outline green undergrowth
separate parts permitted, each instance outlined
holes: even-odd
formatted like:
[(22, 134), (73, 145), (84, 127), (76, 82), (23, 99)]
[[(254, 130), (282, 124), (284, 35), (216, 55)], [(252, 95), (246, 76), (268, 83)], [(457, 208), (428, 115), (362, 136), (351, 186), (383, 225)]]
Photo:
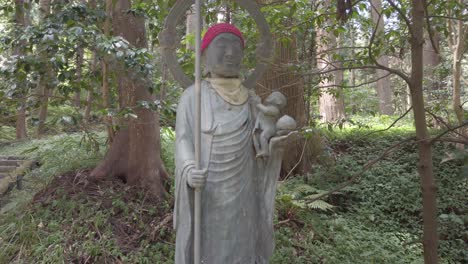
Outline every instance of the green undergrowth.
[(4, 215), (0, 221), (0, 243), (2, 250), (0, 254), (0, 263), (171, 263), (174, 248), (171, 221), (171, 211), (170, 202), (161, 202), (155, 197), (146, 191), (138, 188), (131, 188), (118, 181), (108, 181), (97, 184), (87, 181), (86, 171), (81, 174), (70, 173), (57, 177), (43, 190), (35, 195), (32, 203), (24, 210)]
[(47, 186), (54, 177), (64, 173), (93, 167), (102, 158), (102, 154), (105, 148), (105, 140), (104, 133), (85, 133), (74, 133), (72, 134), (64, 134), (47, 137), (47, 138), (16, 142), (0, 147), (0, 156), (18, 156), (23, 157), (37, 161), (41, 165), (37, 168), (28, 172), (23, 179), (23, 190), (17, 190), (15, 189), (5, 197), (2, 198), (0, 212), (4, 212), (10, 210), (23, 206), (29, 202), (34, 194)]
[[(420, 187), (416, 167), (418, 157), (416, 146), (409, 144), (403, 145), (362, 174), (356, 182), (333, 194), (312, 202), (307, 201), (348, 180), (361, 170), (368, 161), (376, 158), (391, 145), (414, 135), (412, 130), (402, 127), (382, 132), (360, 127), (327, 130), (320, 131), (327, 139), (327, 154), (334, 162), (315, 165), (310, 174), (291, 177), (279, 184), (276, 205), (275, 225), (276, 248), (271, 264), (288, 263), (423, 263), (421, 237), (422, 232)], [(83, 134), (73, 134), (50, 137), (46, 139), (12, 144), (0, 148), (1, 155), (26, 155), (41, 162), (43, 166), (30, 172), (26, 178), (30, 186), (35, 184), (32, 179), (48, 179), (29, 189), (28, 194), (15, 191), (10, 195), (24, 198), (23, 206), (17, 206), (0, 214), (0, 263), (173, 263), (174, 245), (174, 233), (171, 227), (172, 196), (162, 203), (141, 189), (131, 188), (117, 181), (98, 183), (87, 182), (88, 168), (92, 168), (101, 159), (105, 146), (105, 134), (99, 133), (83, 141)], [(455, 151), (452, 145), (438, 144), (434, 148), (434, 161), (438, 190), (439, 223), (441, 263), (466, 263), (467, 257), (463, 247), (468, 235), (466, 228), (467, 180), (461, 173), (463, 160), (446, 158)], [(169, 129), (162, 129), (163, 160), (169, 173), (173, 171), (174, 132)]]
[[(316, 219), (320, 218), (323, 223), (307, 223), (311, 217), (294, 217), (296, 211), (303, 210), (306, 196), (298, 196), (284, 208), (279, 210), (289, 212), (290, 218), (304, 220), (304, 227), (295, 229), (295, 235), (309, 237), (306, 232), (312, 230), (316, 240), (296, 245), (292, 242), (284, 250), (305, 260), (292, 263), (309, 263), (306, 258), (316, 263), (422, 263), (422, 220), (421, 209), (422, 203), (420, 181), (417, 171), (418, 153), (417, 146), (413, 144), (402, 144), (401, 146), (382, 159), (356, 179), (355, 183), (348, 186), (333, 195), (323, 198), (327, 206), (314, 213)], [(283, 193), (297, 193), (305, 184), (313, 187), (309, 195), (319, 194), (349, 180), (362, 171), (363, 166), (372, 160), (377, 159), (390, 147), (396, 143), (414, 136), (414, 131), (403, 129), (393, 129), (383, 132), (372, 132), (367, 129), (356, 128), (324, 133), (329, 139), (329, 150), (335, 165), (329, 166), (316, 165), (309, 175), (299, 176), (283, 185)], [(463, 171), (467, 164), (467, 154), (461, 155), (452, 144), (436, 143), (433, 148), (434, 160), (434, 171), (437, 185), (439, 234), (440, 240), (439, 251), (442, 263), (468, 263), (465, 241), (468, 237), (466, 204), (468, 204), (467, 188), (468, 184), (467, 178)], [(284, 238), (291, 237), (290, 233), (284, 232)], [(333, 206), (331, 213), (328, 204)]]

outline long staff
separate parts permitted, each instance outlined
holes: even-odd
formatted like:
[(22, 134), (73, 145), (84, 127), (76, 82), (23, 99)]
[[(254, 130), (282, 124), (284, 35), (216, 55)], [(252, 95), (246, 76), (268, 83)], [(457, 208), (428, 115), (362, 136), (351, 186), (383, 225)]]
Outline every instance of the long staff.
[[(195, 153), (195, 165), (197, 170), (201, 169), (201, 93), (201, 0), (195, 0), (195, 18), (196, 22), (195, 39), (195, 112), (195, 137), (194, 141)], [(194, 264), (200, 264), (201, 256), (200, 251), (201, 253), (201, 188), (196, 188), (194, 198)]]

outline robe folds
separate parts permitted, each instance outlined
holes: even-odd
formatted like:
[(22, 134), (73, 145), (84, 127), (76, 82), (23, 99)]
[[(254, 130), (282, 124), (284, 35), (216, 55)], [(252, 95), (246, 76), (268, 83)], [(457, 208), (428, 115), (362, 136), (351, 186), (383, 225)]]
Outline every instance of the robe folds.
[[(248, 101), (241, 105), (232, 105), (223, 100), (207, 81), (203, 81), (201, 88), (201, 110), (202, 120), (201, 131), (201, 168), (207, 168), (208, 174), (206, 183), (202, 191), (201, 248), (202, 264), (260, 264), (267, 263), (274, 250), (273, 224), (274, 202), (276, 186), (281, 164), (282, 150), (271, 150), (271, 156), (266, 160), (256, 160), (253, 145), (252, 133), (255, 122), (255, 104), (259, 102), (254, 93), (250, 93)], [(176, 231), (176, 264), (193, 264), (193, 227), (194, 191), (187, 183), (187, 174), (195, 167), (194, 160), (194, 87), (192, 86), (185, 90), (180, 100), (177, 111), (175, 155), (176, 166), (174, 219), (174, 227)]]

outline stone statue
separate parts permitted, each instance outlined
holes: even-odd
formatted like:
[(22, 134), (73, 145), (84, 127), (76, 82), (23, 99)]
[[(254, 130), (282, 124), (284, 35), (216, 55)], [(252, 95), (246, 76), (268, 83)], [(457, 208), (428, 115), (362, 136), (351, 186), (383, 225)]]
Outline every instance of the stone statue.
[(210, 27), (203, 38), (201, 47), (206, 76), (201, 85), (201, 111), (202, 119), (201, 170), (196, 170), (194, 162), (194, 85), (187, 88), (181, 97), (177, 110), (175, 155), (176, 165), (176, 178), (174, 220), (174, 227), (176, 231), (176, 264), (193, 264), (193, 206), (194, 188), (202, 188), (201, 233), (201, 262), (208, 264), (267, 264), (274, 250), (273, 226), (274, 200), (277, 181), (280, 169), (283, 150), (291, 134), (271, 138), (268, 145), (261, 145), (264, 149), (269, 148), (270, 155), (266, 159), (257, 160), (253, 144), (253, 132), (259, 99), (255, 93), (243, 86), (239, 75), (243, 54), (244, 42), (241, 32), (232, 25), (224, 23)]
[(286, 97), (279, 92), (274, 92), (268, 96), (265, 101), (265, 104), (259, 104), (256, 106), (259, 111), (259, 113), (256, 119), (254, 132), (261, 134), (259, 135), (254, 135), (254, 145), (257, 152), (257, 158), (262, 157), (269, 156), (269, 140), (277, 133), (276, 124), (280, 116), (281, 111), (286, 105)]

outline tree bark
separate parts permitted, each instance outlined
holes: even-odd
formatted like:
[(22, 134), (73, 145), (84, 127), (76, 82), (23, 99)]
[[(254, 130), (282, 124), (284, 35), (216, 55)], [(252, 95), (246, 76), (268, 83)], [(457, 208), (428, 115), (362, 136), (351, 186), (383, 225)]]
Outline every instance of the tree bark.
[[(89, 122), (91, 117), (92, 103), (93, 99), (94, 85), (93, 86), (94, 82), (95, 81), (92, 81), (87, 94), (86, 101), (86, 105), (84, 114), (84, 118), (85, 122)], [(93, 50), (93, 51), (90, 68), (91, 75), (93, 80), (96, 75), (97, 63), (97, 55), (95, 50)], [(88, 8), (95, 9), (96, 9), (97, 4), (95, 0), (89, 0), (88, 4)]]
[[(187, 36), (194, 35), (196, 30), (196, 15), (195, 17), (196, 9), (195, 11), (196, 7), (195, 5), (192, 5), (190, 9), (187, 11), (186, 16), (186, 39), (187, 41)], [(191, 44), (188, 40), (186, 43), (186, 49), (194, 51), (195, 49), (194, 42), (192, 43)]]
[[(278, 91), (285, 95), (287, 99), (287, 105), (283, 112), (296, 120), (299, 128), (306, 126), (308, 114), (306, 104), (304, 90), (304, 80), (302, 75), (298, 74), (295, 70), (288, 67), (289, 65), (298, 63), (297, 44), (294, 35), (291, 35), (288, 43), (278, 40), (275, 41), (275, 48), (277, 56), (269, 69), (258, 83), (256, 87), (256, 92), (263, 100), (274, 91)], [(308, 149), (304, 144), (309, 144), (303, 139), (299, 139), (291, 143), (286, 152), (291, 154), (285, 157), (282, 164), (281, 175), (285, 175), (294, 170), (294, 173), (300, 174), (304, 174), (310, 170), (311, 164), (310, 156), (307, 151), (302, 155), (301, 149)], [(292, 19), (289, 19), (283, 23), (293, 24)], [(277, 39), (275, 35), (273, 38)]]
[[(38, 89), (40, 97), (40, 106), (38, 118), (38, 135), (44, 134), (45, 130), (45, 122), (47, 117), (48, 103), (50, 90), (49, 92), (49, 85), (50, 79), (53, 75), (51, 71), (50, 67), (46, 61), (47, 59), (47, 55), (43, 54), (42, 62), (44, 63), (45, 72), (41, 75), (38, 84)], [(44, 21), (46, 17), (50, 14), (50, 0), (40, 0), (39, 5), (41, 21)], [(42, 52), (47, 52), (46, 50)]]
[[(92, 102), (93, 100), (94, 82), (92, 82), (87, 93), (86, 104), (85, 110), (84, 117), (85, 122), (89, 122), (91, 117)], [(93, 80), (95, 75), (96, 77), (97, 61), (97, 56), (96, 52), (93, 52), (90, 69), (92, 77)]]
[[(95, 178), (103, 178), (107, 176), (118, 176), (123, 177), (128, 184), (141, 186), (147, 188), (153, 193), (157, 195), (162, 196), (166, 193), (164, 185), (167, 179), (167, 174), (165, 171), (160, 155), (160, 139), (159, 118), (158, 114), (149, 109), (137, 106), (137, 101), (153, 101), (153, 97), (150, 93), (148, 88), (150, 81), (149, 77), (141, 74), (131, 69), (125, 71), (118, 74), (125, 77), (121, 78), (123, 91), (124, 89), (125, 94), (119, 96), (125, 96), (123, 103), (134, 110), (135, 118), (131, 118), (128, 122), (128, 127), (117, 132), (117, 134), (103, 162), (96, 168), (92, 171), (91, 176)], [(129, 0), (117, 0), (113, 15), (114, 32), (127, 40), (133, 46), (137, 48), (142, 48), (147, 46), (144, 18), (134, 16), (134, 14), (125, 12), (131, 8), (131, 4)]]
[[(463, 124), (465, 120), (463, 107), (461, 97), (461, 87), (462, 67), (461, 63), (464, 53), (466, 50), (466, 40), (468, 36), (468, 26), (463, 21), (459, 20), (456, 23), (456, 29), (452, 31), (450, 43), (452, 48), (453, 57), (452, 70), (452, 80), (453, 86), (452, 103), (456, 118), (459, 125)], [(467, 129), (462, 127), (459, 131), (460, 134), (465, 135), (467, 134)], [(460, 144), (456, 146), (462, 150), (465, 145)], [(462, 0), (459, 0), (459, 3), (463, 5)], [(453, 27), (449, 27), (450, 30)]]
[(426, 122), (423, 89), (423, 49), (424, 39), (423, 35), (424, 23), (424, 13), (423, 0), (412, 0), (412, 19), (411, 30), (412, 34), (411, 39), (411, 62), (412, 66), (411, 71), (410, 88), (415, 121), (416, 135), (418, 141), (419, 155), (419, 159), (418, 170), (421, 180), (423, 203), (423, 244), (425, 264), (434, 264), (438, 262), (437, 210), (436, 195), (436, 187), (434, 179), (433, 170), (432, 152), (430, 138), (428, 134)]
[[(432, 37), (433, 41), (430, 40), (428, 34), (424, 43), (423, 58), (424, 72), (427, 77), (424, 83), (427, 88), (428, 95), (427, 96), (430, 105), (437, 104), (440, 100), (438, 90), (440, 90), (441, 77), (437, 73), (436, 69), (439, 65), (441, 61), (440, 53), (439, 55), (438, 51), (440, 50), (439, 45), (439, 34), (435, 31)], [(432, 123), (435, 128), (440, 128), (439, 120), (433, 119)], [(436, 46), (434, 49), (432, 41)]]
[[(101, 61), (102, 73), (102, 94), (103, 108), (109, 111), (111, 106), (110, 99), (109, 76), (109, 65), (105, 56)], [(112, 15), (113, 4), (113, 0), (106, 0), (105, 3), (106, 13), (106, 17), (104, 23), (104, 35), (110, 36), (111, 19)], [(113, 126), (113, 117), (107, 114), (104, 117), (104, 121), (108, 134), (108, 138), (109, 144), (112, 144), (115, 134)]]
[[(320, 90), (319, 105), (319, 111), (323, 122), (337, 122), (345, 117), (345, 113), (343, 95), (342, 87), (343, 81), (343, 70), (336, 70), (330, 75), (322, 78), (319, 86)], [(337, 48), (337, 38), (331, 33), (327, 32), (322, 28), (317, 29), (317, 37), (318, 49), (317, 51), (319, 54), (327, 50), (331, 50)], [(318, 70), (325, 70), (335, 68), (340, 68), (341, 64), (334, 61), (332, 57), (332, 52), (328, 52), (326, 58), (318, 58), (317, 63)]]
[(76, 80), (77, 88), (80, 89), (76, 91), (74, 99), (74, 106), (78, 108), (82, 107), (81, 106), (81, 93), (82, 69), (84, 53), (84, 51), (83, 47), (79, 47), (77, 48), (76, 67)]
[[(381, 114), (388, 115), (393, 115), (394, 111), (392, 103), (392, 96), (393, 92), (390, 83), (389, 77), (384, 77), (388, 75), (388, 72), (384, 70), (380, 69), (376, 70), (377, 88), (377, 93), (379, 101), (379, 109)], [(382, 6), (382, 0), (371, 0), (371, 14), (373, 22), (377, 26), (375, 30), (376, 30), (376, 35), (378, 36), (384, 33), (384, 26), (385, 22), (383, 16), (381, 16)], [(381, 65), (388, 67), (389, 65), (388, 56), (382, 54), (376, 61)]]
[[(27, 138), (26, 113), (26, 101), (25, 97), (26, 93), (26, 88), (24, 82), (19, 81), (17, 86), (21, 91), (17, 109), (16, 120), (16, 139), (23, 139)], [(15, 22), (19, 28), (20, 27), (25, 28), (28, 23), (24, 6), (24, 0), (15, 0)], [(24, 41), (19, 43), (19, 44), (15, 49), (15, 55), (19, 58), (25, 55), (24, 47)]]

